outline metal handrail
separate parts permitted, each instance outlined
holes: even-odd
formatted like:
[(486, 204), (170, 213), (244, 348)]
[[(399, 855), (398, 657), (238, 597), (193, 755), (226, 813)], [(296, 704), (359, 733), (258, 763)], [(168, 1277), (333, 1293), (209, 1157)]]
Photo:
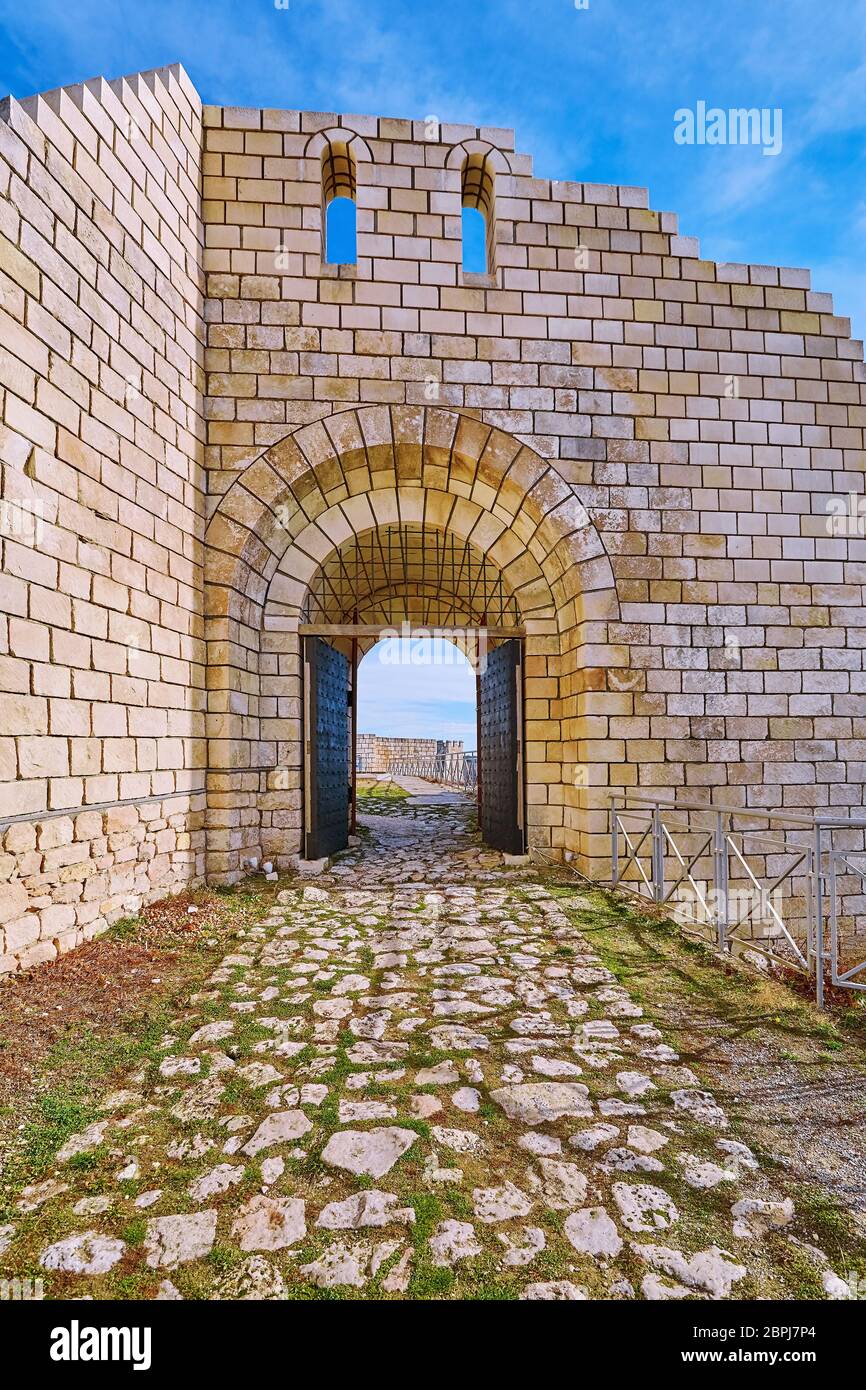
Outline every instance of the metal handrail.
[(610, 803), (637, 801), (675, 811), (681, 810), (706, 812), (711, 814), (720, 813), (760, 819), (767, 821), (798, 822), (813, 828), (818, 824), (823, 828), (850, 827), (866, 829), (866, 811), (862, 812), (858, 820), (842, 814), (829, 815), (813, 812), (776, 810), (768, 811), (762, 808), (702, 802), (677, 798), (676, 801), (667, 800), (661, 794), (642, 789), (629, 789), (610, 793)]
[[(860, 991), (866, 990), (866, 982), (855, 981), (854, 977), (866, 968), (866, 960), (860, 961), (844, 970), (840, 969), (841, 944), (839, 937), (837, 884), (839, 876), (839, 865), (844, 865), (843, 874), (855, 875), (860, 879), (861, 891), (866, 891), (866, 865), (853, 864), (850, 857), (852, 851), (837, 851), (830, 854), (829, 865), (830, 937), (831, 981), (834, 986)], [(863, 851), (853, 851), (862, 855)]]
[(374, 767), (365, 766), (363, 758), (359, 758), (357, 768), (358, 774), (416, 777), (473, 793), (477, 790), (477, 753), (444, 753), (389, 760), (386, 765)]
[[(818, 1006), (824, 1005), (825, 978), (839, 988), (866, 988), (852, 978), (866, 967), (866, 961), (840, 969), (840, 909), (845, 896), (852, 905), (854, 926), (866, 917), (859, 905), (866, 885), (866, 867), (852, 862), (851, 855), (866, 855), (866, 812), (835, 813), (776, 810), (672, 799), (669, 795), (641, 789), (622, 789), (610, 795), (611, 884), (657, 904), (687, 908), (704, 935), (709, 928), (720, 951), (730, 951), (734, 942), (813, 976)], [(862, 850), (837, 842), (841, 832), (857, 831)], [(730, 910), (746, 893), (747, 905), (741, 916)], [(843, 887), (844, 879), (859, 880), (859, 894)], [(764, 822), (765, 830), (742, 824), (742, 820)], [(707, 864), (707, 882), (699, 878), (701, 861)], [(698, 824), (698, 817), (710, 816), (711, 824)], [(786, 907), (784, 889), (790, 890)]]

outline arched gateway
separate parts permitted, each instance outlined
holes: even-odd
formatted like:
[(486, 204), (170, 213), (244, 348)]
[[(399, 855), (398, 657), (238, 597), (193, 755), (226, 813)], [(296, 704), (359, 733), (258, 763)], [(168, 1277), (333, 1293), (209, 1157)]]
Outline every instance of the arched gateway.
[[(340, 652), (356, 636), (363, 650), (382, 628), (433, 626), (475, 646), (479, 631), (492, 649), (480, 682), (482, 695), (498, 679), (513, 681), (520, 785), (513, 812), (518, 823), (502, 847), (536, 846), (572, 849), (588, 860), (602, 851), (606, 818), (598, 793), (608, 782), (601, 723), (608, 670), (625, 671), (629, 653), (610, 643), (608, 625), (618, 612), (610, 561), (583, 505), (541, 455), (508, 434), (461, 413), (430, 406), (372, 406), (343, 411), (293, 432), (248, 465), (221, 501), (206, 533), (206, 628), (211, 676), (208, 714), (209, 768), (221, 805), (210, 813), (208, 851), (210, 876), (228, 881), (240, 874), (242, 859), (253, 853), (276, 859), (338, 844), (317, 838), (311, 808), (322, 773), (308, 751), (316, 659), (308, 648), (325, 639)], [(412, 575), (401, 548), (399, 565), (389, 564), (390, 550), (413, 533), (424, 542), (417, 549), (422, 573)], [(331, 660), (326, 679), (350, 681), (348, 670)], [(519, 647), (519, 662), (507, 653), (508, 643)], [(498, 790), (488, 783), (488, 806)]]

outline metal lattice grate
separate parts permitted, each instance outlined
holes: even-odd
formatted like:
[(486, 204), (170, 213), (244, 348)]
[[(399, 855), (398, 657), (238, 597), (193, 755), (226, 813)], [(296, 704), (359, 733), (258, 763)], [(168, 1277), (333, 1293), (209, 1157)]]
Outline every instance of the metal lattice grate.
[(304, 622), (344, 623), (349, 621), (398, 623), (405, 619), (423, 625), (519, 625), (520, 617), (516, 600), (505, 588), (500, 570), (475, 547), (449, 533), (428, 526), (404, 524), (383, 527), (352, 538), (332, 554), (319, 569), (309, 588), (303, 615)]

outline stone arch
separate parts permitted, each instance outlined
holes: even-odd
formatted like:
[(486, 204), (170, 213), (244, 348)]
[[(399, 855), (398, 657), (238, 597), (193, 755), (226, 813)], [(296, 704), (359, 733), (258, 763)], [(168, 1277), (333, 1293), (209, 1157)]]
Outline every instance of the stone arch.
[(344, 147), (350, 154), (355, 164), (372, 162), (372, 153), (366, 140), (351, 129), (339, 125), (315, 132), (304, 146), (304, 159), (320, 159), (328, 147)]
[(511, 167), (504, 153), (488, 141), (467, 139), (451, 146), (446, 157), (445, 167), (449, 169), (461, 169), (466, 161), (476, 155), (491, 167), (494, 173), (511, 174)]
[(359, 536), (388, 524), (415, 524), (447, 532), (481, 550), (502, 575), (509, 592), (515, 595), (521, 613), (530, 621), (555, 621), (555, 603), (536, 558), (514, 542), (504, 522), (470, 499), (458, 497), (443, 490), (411, 484), (399, 484), (395, 487), (368, 492), (334, 505), (324, 515), (307, 524), (292, 543), (293, 575), (286, 574), (285, 554), (269, 586), (268, 603), (281, 602), (297, 619), (305, 583), (327, 552), (334, 548), (333, 537), (349, 525), (349, 535)]
[(352, 535), (393, 518), (428, 518), (474, 539), (522, 591), (527, 638), (527, 754), (536, 775), (528, 777), (530, 838), (541, 848), (574, 850), (588, 861), (599, 848), (603, 829), (598, 790), (608, 784), (605, 700), (619, 688), (629, 654), (609, 639), (608, 625), (619, 617), (612, 567), (599, 534), (579, 499), (550, 462), (506, 432), (454, 410), (400, 405), (354, 407), (293, 431), (246, 467), (222, 499), (207, 531), (206, 608), (209, 663), (208, 729), (212, 794), (209, 805), (211, 876), (238, 876), (242, 851), (261, 851), (264, 815), (271, 854), (288, 855), (299, 828), (300, 757), (287, 757), (287, 745), (298, 743), (300, 655), (296, 638), (300, 599), (317, 563)]

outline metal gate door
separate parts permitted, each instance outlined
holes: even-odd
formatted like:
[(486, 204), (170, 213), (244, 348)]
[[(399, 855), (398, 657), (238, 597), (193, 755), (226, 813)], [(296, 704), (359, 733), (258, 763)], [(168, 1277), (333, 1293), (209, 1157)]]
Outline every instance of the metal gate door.
[(480, 827), (484, 841), (492, 847), (510, 853), (521, 854), (525, 848), (522, 762), (522, 642), (518, 639), (509, 639), (488, 652), (485, 669), (479, 679), (479, 717)]
[(304, 637), (305, 693), (305, 856), (309, 859), (323, 858), (346, 848), (348, 843), (350, 790), (348, 706), (349, 698), (349, 661), (344, 655), (319, 637)]

